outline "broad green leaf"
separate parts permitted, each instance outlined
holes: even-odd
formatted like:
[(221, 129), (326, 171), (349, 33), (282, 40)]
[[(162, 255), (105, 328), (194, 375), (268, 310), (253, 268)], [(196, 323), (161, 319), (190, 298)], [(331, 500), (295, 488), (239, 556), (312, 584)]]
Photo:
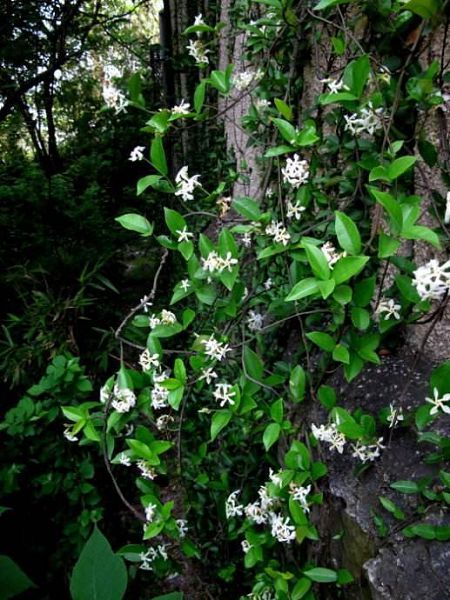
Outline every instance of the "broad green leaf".
[(293, 117), (292, 109), (281, 99), (279, 98), (275, 98), (274, 101), (276, 107), (279, 112), (283, 117), (289, 121), (292, 121)]
[(304, 571), (304, 575), (313, 581), (320, 583), (331, 583), (337, 581), (337, 573), (330, 569), (318, 567)]
[(316, 345), (326, 352), (333, 352), (334, 348), (335, 348), (336, 344), (335, 340), (328, 334), (323, 332), (311, 332), (306, 334), (306, 337)]
[(220, 410), (215, 412), (212, 418), (211, 425), (211, 441), (214, 441), (220, 432), (227, 426), (230, 421), (232, 417), (232, 412), (228, 410)]
[(326, 258), (323, 252), (318, 248), (312, 244), (303, 241), (302, 245), (305, 249), (307, 258), (313, 272), (316, 277), (322, 280), (328, 280), (330, 276), (330, 269)]
[(370, 63), (368, 55), (362, 55), (357, 59), (349, 63), (345, 69), (343, 76), (343, 82), (348, 88), (349, 92), (359, 98), (361, 96), (367, 81), (370, 71)]
[(187, 225), (185, 220), (180, 213), (174, 210), (164, 207), (164, 215), (166, 224), (168, 228), (174, 237), (178, 240), (179, 234), (178, 232), (183, 230)]
[(266, 428), (263, 434), (263, 444), (267, 452), (278, 439), (281, 431), (281, 426), (277, 423), (270, 423)]
[(348, 349), (344, 346), (340, 344), (337, 344), (334, 349), (332, 353), (332, 356), (333, 360), (347, 364), (351, 363), (350, 362), (350, 357)]
[(283, 401), (280, 397), (279, 399), (275, 401), (272, 405), (270, 409), (270, 415), (271, 417), (276, 423), (281, 424), (283, 420), (283, 411), (284, 413)]
[(293, 301), (298, 300), (317, 293), (319, 291), (318, 282), (315, 278), (306, 278), (295, 285), (289, 293), (285, 300), (286, 301)]
[(439, 237), (433, 230), (427, 227), (419, 225), (412, 225), (412, 226), (403, 228), (401, 234), (404, 238), (409, 239), (418, 239), (423, 240), (429, 243), (439, 249), (441, 248), (441, 245)]
[(124, 228), (138, 233), (145, 237), (151, 236), (153, 232), (153, 225), (144, 217), (138, 214), (134, 213), (128, 213), (114, 219)]
[(356, 328), (362, 330), (366, 330), (370, 323), (370, 313), (366, 309), (358, 307), (352, 307), (351, 312), (351, 316), (352, 322)]
[(335, 228), (340, 247), (349, 254), (356, 255), (360, 253), (361, 249), (361, 238), (357, 227), (351, 218), (341, 212), (337, 211), (336, 210), (335, 217), (336, 215)]
[(292, 600), (301, 600), (307, 593), (310, 589), (312, 584), (310, 579), (304, 578), (300, 578), (295, 585), (293, 591), (292, 589), (291, 596)]
[(122, 558), (114, 554), (108, 541), (96, 526), (91, 536), (83, 548), (73, 571), (70, 583), (70, 591), (73, 600), (120, 600), (124, 597), (127, 586), (127, 570)]
[(205, 97), (206, 85), (204, 81), (202, 81), (196, 88), (194, 95), (194, 108), (197, 113), (200, 113), (202, 109), (204, 102)]
[(436, 539), (436, 529), (434, 525), (427, 523), (419, 523), (412, 525), (405, 528), (402, 531), (406, 537), (412, 537), (416, 536), (424, 539), (431, 540)]
[(416, 482), (410, 481), (401, 480), (391, 484), (390, 487), (395, 490), (401, 493), (408, 494), (415, 494), (420, 492), (419, 486)]
[(239, 197), (234, 200), (232, 204), (234, 210), (251, 221), (255, 221), (259, 219), (261, 215), (260, 207), (256, 201), (249, 197)]
[(382, 231), (379, 235), (378, 244), (378, 258), (388, 258), (395, 255), (401, 243), (400, 241), (385, 234)]
[(289, 388), (294, 402), (300, 402), (304, 399), (306, 383), (306, 375), (304, 369), (299, 365), (298, 365), (292, 369), (289, 381)]
[(391, 194), (376, 189), (370, 186), (369, 190), (376, 200), (386, 211), (390, 218), (390, 222), (391, 230), (394, 235), (401, 232), (403, 225), (403, 217), (401, 207)]
[(161, 180), (161, 176), (159, 175), (148, 175), (138, 180), (137, 185), (137, 195), (141, 195), (148, 187), (152, 186)]
[(334, 388), (330, 386), (326, 385), (321, 385), (318, 390), (317, 395), (320, 402), (327, 410), (331, 410), (336, 404), (336, 393)]
[(168, 174), (168, 170), (164, 148), (162, 139), (160, 136), (156, 136), (153, 140), (151, 144), (151, 148), (150, 152), (151, 162), (155, 169), (165, 176)]
[(401, 3), (403, 8), (412, 12), (420, 16), (425, 19), (428, 19), (432, 17), (437, 13), (441, 6), (441, 2), (438, 0), (399, 0)]
[(335, 265), (332, 273), (332, 277), (338, 285), (357, 275), (361, 272), (368, 261), (370, 257), (360, 256), (354, 256), (350, 257), (342, 257)]
[(217, 89), (220, 93), (227, 94), (230, 88), (230, 80), (229, 76), (227, 72), (223, 71), (214, 70), (211, 74), (209, 80), (210, 85)]
[(14, 597), (31, 588), (36, 586), (18, 565), (8, 556), (4, 555), (0, 555), (0, 600), (7, 600)]
[(285, 145), (278, 145), (280, 146), (271, 147), (265, 152), (264, 157), (268, 158), (273, 157), (279, 156), (288, 153), (292, 152), (296, 149), (294, 147)]
[(388, 178), (392, 181), (399, 177), (407, 171), (414, 165), (417, 160), (417, 156), (403, 156), (396, 159), (388, 166), (387, 171)]
[(311, 120), (307, 120), (304, 125), (303, 129), (297, 134), (295, 142), (296, 146), (304, 147), (312, 145), (321, 139), (317, 134), (315, 121)]
[(287, 121), (282, 119), (277, 118), (273, 118), (272, 120), (276, 126), (279, 132), (286, 141), (291, 144), (295, 143), (297, 135), (297, 131), (293, 125)]

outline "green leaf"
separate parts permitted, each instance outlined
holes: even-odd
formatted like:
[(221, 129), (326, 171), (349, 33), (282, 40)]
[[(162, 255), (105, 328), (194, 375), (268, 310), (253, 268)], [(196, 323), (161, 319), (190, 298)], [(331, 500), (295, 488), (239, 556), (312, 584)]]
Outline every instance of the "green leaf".
[(202, 81), (196, 88), (194, 95), (194, 108), (197, 113), (200, 113), (203, 106), (205, 97), (206, 85), (204, 81)]
[(351, 2), (355, 1), (353, 0), (320, 0), (320, 1), (314, 8), (314, 10), (321, 10), (334, 6)]
[(73, 571), (70, 583), (70, 591), (73, 600), (120, 600), (124, 597), (127, 586), (127, 570), (122, 559), (114, 554), (108, 541), (96, 526), (91, 536), (83, 548)]
[(332, 353), (332, 356), (333, 360), (347, 364), (351, 363), (350, 362), (350, 357), (348, 349), (340, 344), (337, 344), (334, 349)]
[(415, 494), (420, 492), (419, 486), (416, 482), (410, 481), (401, 480), (391, 484), (390, 487), (395, 490), (401, 493), (408, 494)]
[(393, 234), (398, 234), (402, 230), (403, 224), (403, 217), (400, 204), (395, 200), (393, 196), (388, 193), (378, 190), (370, 186), (369, 190), (376, 200), (387, 212), (390, 218), (390, 227)]
[(391, 181), (395, 180), (407, 171), (414, 165), (417, 160), (417, 156), (403, 156), (393, 161), (387, 168), (387, 175), (390, 180)]
[(346, 46), (345, 40), (343, 38), (339, 37), (332, 37), (331, 40), (335, 53), (340, 56), (340, 55), (344, 54)]
[(171, 593), (162, 595), (155, 597), (154, 597), (150, 600), (183, 600), (185, 595), (181, 592), (173, 592)]
[(311, 580), (306, 578), (302, 578), (298, 580), (291, 593), (292, 600), (301, 600), (306, 594), (310, 589), (312, 585)]
[(307, 120), (302, 130), (297, 134), (295, 142), (296, 146), (304, 147), (312, 145), (321, 139), (317, 134), (315, 121), (311, 120)]
[(8, 556), (4, 555), (0, 555), (0, 600), (7, 600), (20, 594), (28, 589), (36, 586), (18, 565)]
[(328, 280), (330, 276), (330, 269), (328, 263), (324, 254), (321, 250), (312, 244), (303, 241), (302, 245), (305, 249), (307, 258), (313, 272), (316, 277), (322, 280)]
[(337, 581), (337, 573), (333, 570), (325, 568), (318, 567), (305, 571), (304, 570), (304, 574), (310, 579), (315, 582), (322, 583), (331, 583)]
[(126, 229), (140, 233), (143, 237), (147, 237), (152, 235), (153, 231), (153, 225), (144, 217), (138, 214), (134, 213), (128, 213), (115, 218), (115, 221), (119, 222), (121, 226)]
[(229, 75), (226, 71), (222, 71), (214, 70), (211, 74), (209, 80), (210, 85), (215, 88), (220, 92), (224, 94), (227, 94), (230, 88), (230, 79)]
[(335, 349), (336, 344), (335, 340), (328, 334), (323, 332), (311, 332), (306, 334), (306, 337), (316, 345), (326, 352), (331, 352)]
[(368, 55), (362, 55), (357, 59), (349, 63), (345, 69), (343, 76), (343, 82), (349, 89), (347, 90), (358, 98), (361, 96), (367, 81), (370, 71), (370, 63)]
[(335, 213), (336, 219), (335, 228), (340, 247), (349, 254), (358, 254), (361, 250), (361, 238), (357, 227), (351, 218), (341, 212), (337, 211)]
[(270, 423), (266, 428), (263, 434), (263, 444), (267, 452), (271, 447), (278, 440), (281, 430), (281, 426), (277, 423)]
[(370, 257), (360, 256), (354, 256), (350, 257), (342, 257), (335, 265), (332, 273), (332, 277), (338, 285), (348, 280), (361, 272), (368, 261)]
[(235, 199), (232, 203), (232, 207), (240, 214), (248, 219), (252, 221), (256, 221), (261, 217), (261, 212), (259, 206), (257, 202), (251, 198), (247, 197), (241, 197)]
[(287, 121), (282, 119), (277, 118), (273, 118), (272, 120), (276, 126), (279, 132), (286, 141), (291, 144), (295, 142), (297, 135), (297, 131), (293, 125)]
[(173, 235), (178, 239), (179, 234), (176, 232), (183, 230), (187, 225), (185, 220), (180, 213), (174, 210), (164, 207), (164, 211), (165, 221), (168, 228)]
[(280, 397), (279, 399), (275, 401), (272, 405), (270, 409), (270, 415), (271, 417), (276, 423), (281, 424), (283, 420), (283, 411), (284, 413), (283, 406), (283, 401)]
[(306, 278), (295, 285), (286, 297), (284, 301), (293, 301), (301, 299), (319, 292), (318, 281), (314, 278)]
[(378, 258), (388, 258), (395, 255), (397, 251), (400, 246), (401, 242), (381, 232), (379, 235), (378, 246)]
[(294, 402), (300, 402), (304, 399), (306, 383), (306, 375), (304, 369), (299, 365), (298, 365), (292, 369), (289, 381), (289, 388)]
[(232, 417), (232, 412), (228, 410), (220, 410), (215, 412), (212, 418), (211, 425), (211, 441), (214, 441), (220, 432), (227, 426), (230, 421)]
[(150, 152), (151, 162), (155, 169), (165, 176), (168, 174), (168, 170), (164, 148), (162, 139), (160, 136), (156, 136), (153, 140), (151, 144), (151, 148)]
[(331, 410), (336, 404), (336, 393), (334, 388), (330, 386), (326, 385), (321, 385), (318, 390), (317, 395), (320, 402), (327, 410)]
[(436, 539), (436, 531), (435, 526), (427, 523), (420, 523), (410, 526), (409, 526), (402, 530), (405, 536), (412, 537), (416, 536), (424, 539), (431, 540)]
[(441, 245), (439, 237), (433, 230), (427, 227), (418, 225), (411, 225), (413, 226), (406, 227), (402, 230), (401, 234), (404, 238), (413, 240), (418, 239), (423, 240), (429, 243), (439, 249), (441, 248)]
[(281, 99), (279, 98), (275, 98), (274, 101), (276, 107), (279, 112), (283, 117), (289, 121), (292, 121), (293, 117), (292, 109)]
[(370, 302), (373, 296), (375, 290), (376, 280), (375, 276), (370, 277), (360, 281), (356, 284), (354, 289), (353, 300), (356, 306), (363, 307), (367, 306)]
[(428, 19), (432, 17), (437, 13), (440, 8), (440, 4), (439, 0), (399, 0), (403, 4), (402, 8), (410, 11), (420, 16), (425, 19)]
[(370, 323), (370, 313), (366, 309), (358, 307), (352, 307), (351, 312), (351, 316), (352, 322), (356, 328), (362, 330), (366, 330)]
[(265, 152), (264, 157), (268, 158), (273, 157), (279, 156), (288, 153), (293, 152), (295, 148), (291, 146), (283, 145), (278, 145), (280, 146), (271, 147)]

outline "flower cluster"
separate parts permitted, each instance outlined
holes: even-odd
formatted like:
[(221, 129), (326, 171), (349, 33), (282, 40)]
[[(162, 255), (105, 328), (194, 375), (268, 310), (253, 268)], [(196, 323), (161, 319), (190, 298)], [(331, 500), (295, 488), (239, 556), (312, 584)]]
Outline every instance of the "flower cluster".
[(120, 413), (127, 413), (135, 406), (136, 402), (136, 397), (133, 391), (127, 388), (121, 388), (117, 383), (113, 390), (113, 398), (111, 402), (111, 407), (115, 410)]
[(142, 368), (145, 372), (155, 369), (159, 368), (160, 364), (159, 360), (159, 356), (157, 353), (151, 354), (149, 350), (145, 349), (139, 358), (139, 363)]
[(181, 102), (181, 103), (172, 107), (171, 111), (173, 115), (184, 115), (189, 113), (191, 109), (190, 104), (191, 103), (185, 102), (183, 98)]
[(321, 246), (321, 250), (325, 256), (325, 257), (331, 270), (335, 263), (341, 258), (346, 256), (346, 252), (339, 253), (331, 242), (326, 242)]
[(272, 222), (266, 227), (265, 232), (267, 235), (272, 236), (276, 243), (280, 243), (285, 246), (289, 244), (291, 237), (289, 233), (285, 227), (284, 227), (283, 223), (278, 221), (272, 220)]
[(302, 214), (306, 209), (306, 207), (301, 205), (301, 204), (298, 200), (294, 203), (288, 200), (287, 205), (287, 211), (286, 215), (288, 219), (291, 219), (300, 220), (302, 216)]
[(210, 53), (210, 50), (206, 48), (204, 44), (199, 40), (190, 40), (187, 46), (188, 54), (193, 57), (197, 64), (203, 65), (209, 63), (209, 59), (207, 55)]
[(131, 152), (129, 158), (129, 160), (133, 162), (143, 160), (144, 156), (143, 151), (144, 153), (145, 147), (146, 146), (136, 146)]
[(141, 476), (146, 479), (150, 480), (154, 480), (157, 475), (156, 471), (144, 460), (139, 460), (136, 464), (140, 472), (140, 476)]
[(284, 182), (290, 184), (292, 187), (297, 188), (306, 183), (309, 178), (309, 163), (305, 160), (301, 160), (298, 154), (294, 154), (294, 158), (287, 158), (285, 167), (281, 169)]
[(159, 544), (156, 549), (152, 547), (147, 550), (147, 551), (140, 554), (141, 563), (139, 568), (145, 570), (152, 571), (153, 569), (152, 563), (159, 557), (164, 560), (168, 560), (167, 547), (165, 544)]
[(353, 454), (352, 452), (352, 457), (357, 458), (364, 463), (368, 462), (372, 462), (378, 458), (379, 458), (381, 454), (381, 450), (386, 447), (382, 444), (384, 438), (380, 437), (375, 444), (371, 444), (367, 445), (359, 441), (355, 444), (352, 444)]
[(331, 451), (335, 450), (342, 455), (346, 441), (345, 435), (338, 431), (335, 423), (331, 423), (326, 426), (322, 424), (318, 427), (314, 424), (311, 425), (311, 429), (314, 436), (318, 441), (322, 441), (328, 443)]
[(176, 315), (170, 311), (163, 309), (161, 312), (159, 317), (153, 314), (149, 318), (149, 325), (152, 330), (159, 325), (174, 325), (177, 321)]
[(214, 390), (213, 395), (216, 401), (219, 402), (221, 407), (222, 407), (226, 404), (232, 405), (236, 404), (233, 398), (237, 394), (235, 392), (231, 391), (232, 385), (225, 383), (217, 383)]
[(231, 349), (228, 344), (223, 343), (216, 340), (212, 334), (207, 340), (202, 340), (205, 347), (205, 354), (216, 360), (221, 361), (226, 357), (226, 355)]
[(250, 310), (248, 314), (247, 321), (247, 323), (249, 330), (254, 331), (258, 331), (262, 329), (264, 322), (264, 316), (261, 314), (253, 310)]
[(219, 255), (216, 251), (211, 251), (206, 258), (201, 259), (202, 263), (202, 267), (204, 271), (211, 273), (224, 271), (225, 269), (231, 272), (234, 266), (238, 264), (238, 260), (235, 258), (233, 258), (231, 252), (227, 252), (225, 259)]
[(320, 82), (321, 83), (328, 85), (329, 91), (330, 94), (334, 94), (340, 92), (338, 91), (345, 90), (345, 91), (349, 90), (348, 86), (344, 84), (343, 80), (336, 80), (332, 78), (327, 78), (320, 80)]
[(411, 281), (416, 288), (419, 295), (422, 300), (440, 300), (450, 289), (450, 260), (440, 265), (437, 259), (432, 259), (426, 264), (414, 271), (414, 279)]
[(352, 113), (354, 114), (344, 116), (345, 122), (345, 129), (353, 135), (358, 135), (362, 133), (367, 133), (372, 136), (378, 129), (382, 128), (382, 122), (383, 108), (373, 109), (372, 105), (369, 103), (368, 107), (363, 108), (359, 113)]
[(239, 91), (244, 91), (254, 83), (257, 83), (263, 76), (263, 72), (260, 70), (255, 71), (251, 70), (246, 70), (248, 71), (243, 71), (233, 76), (232, 81), (233, 86)]
[(181, 196), (184, 202), (185, 201), (193, 200), (194, 196), (193, 193), (196, 187), (202, 186), (198, 180), (201, 175), (195, 175), (189, 178), (188, 171), (188, 166), (183, 166), (178, 172), (175, 179), (177, 186), (175, 193), (176, 196)]
[(433, 398), (426, 397), (426, 402), (430, 403), (433, 406), (430, 410), (430, 415), (436, 415), (440, 409), (444, 414), (450, 414), (450, 405), (446, 403), (450, 403), (450, 393), (446, 393), (441, 397), (439, 397), (439, 390), (434, 386), (433, 393)]

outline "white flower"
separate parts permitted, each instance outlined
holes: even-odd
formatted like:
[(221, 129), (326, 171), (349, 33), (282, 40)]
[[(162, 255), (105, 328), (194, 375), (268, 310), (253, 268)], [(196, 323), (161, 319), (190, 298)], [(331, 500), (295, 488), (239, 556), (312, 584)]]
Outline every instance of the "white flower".
[(221, 267), (220, 270), (222, 271), (226, 269), (230, 272), (231, 272), (233, 267), (237, 264), (238, 264), (238, 260), (235, 258), (233, 258), (231, 252), (227, 252), (227, 253), (225, 258), (220, 258)]
[(221, 383), (215, 383), (215, 389), (213, 395), (216, 401), (220, 402), (220, 406), (223, 407), (225, 404), (234, 405), (235, 401), (233, 399), (234, 396), (236, 396), (236, 392), (231, 391), (233, 385), (225, 383)]
[(292, 498), (300, 503), (302, 507), (305, 512), (309, 512), (310, 510), (307, 500), (307, 497), (311, 490), (311, 485), (304, 487), (291, 483), (289, 493), (292, 494)]
[(283, 484), (282, 482), (282, 478), (280, 474), (280, 471), (279, 473), (275, 473), (272, 469), (273, 468), (269, 468), (269, 477), (272, 483), (273, 483), (279, 487), (281, 488)]
[(450, 191), (448, 191), (446, 197), (446, 206), (444, 220), (444, 224), (450, 224)]
[(151, 405), (154, 410), (158, 410), (168, 407), (168, 402), (169, 391), (163, 387), (158, 383), (155, 383), (154, 387), (151, 392)]
[(180, 243), (185, 241), (188, 242), (190, 238), (191, 238), (193, 237), (193, 233), (192, 233), (187, 230), (187, 226), (184, 226), (182, 230), (175, 230), (178, 235), (178, 240), (176, 240)]
[(266, 510), (262, 508), (262, 506), (257, 502), (253, 502), (255, 503), (249, 504), (245, 507), (245, 514), (248, 519), (258, 524), (264, 524), (268, 522), (270, 517), (270, 513)]
[(265, 290), (270, 290), (273, 285), (273, 282), (271, 278), (270, 277), (264, 282), (263, 286), (264, 285)]
[(399, 311), (401, 310), (401, 305), (396, 303), (394, 299), (388, 299), (382, 298), (379, 303), (375, 311), (375, 316), (381, 317), (384, 313), (384, 320), (388, 320), (389, 318), (393, 317), (398, 320), (401, 318)]
[(139, 470), (140, 470), (141, 476), (145, 478), (150, 480), (154, 480), (157, 475), (156, 471), (152, 468), (143, 460), (139, 460), (136, 464)]
[(382, 120), (383, 108), (373, 109), (372, 105), (369, 103), (367, 108), (363, 108), (359, 113), (354, 113), (351, 115), (345, 115), (344, 118), (346, 122), (345, 129), (355, 136), (365, 132), (372, 135), (379, 129), (382, 128)]
[(151, 329), (153, 329), (157, 326), (161, 324), (161, 321), (159, 317), (158, 317), (154, 314), (152, 314), (150, 318), (149, 316), (149, 325)]
[(416, 288), (419, 295), (422, 300), (440, 300), (445, 293), (449, 291), (450, 287), (450, 260), (440, 266), (436, 259), (432, 259), (426, 264), (414, 271), (414, 277), (412, 283)]
[(165, 544), (161, 544), (157, 546), (157, 550), (160, 555), (164, 560), (168, 560), (167, 547)]
[(245, 232), (242, 237), (241, 239), (243, 246), (247, 248), (251, 247), (252, 243), (251, 233), (249, 232)]
[(188, 54), (193, 57), (197, 64), (206, 64), (210, 62), (207, 55), (210, 51), (206, 49), (203, 43), (199, 40), (191, 40), (187, 46)]
[(136, 402), (136, 397), (133, 391), (127, 388), (121, 388), (116, 384), (113, 391), (113, 399), (111, 403), (111, 407), (115, 410), (120, 413), (127, 413), (135, 406)]
[(161, 324), (166, 325), (172, 325), (176, 323), (177, 321), (175, 314), (165, 309), (164, 308), (161, 312)]
[(325, 256), (326, 259), (331, 270), (335, 263), (342, 257), (346, 256), (346, 252), (338, 253), (334, 246), (331, 242), (327, 242), (321, 246), (321, 250)]
[(262, 329), (264, 321), (264, 319), (263, 315), (252, 310), (250, 310), (247, 318), (247, 322), (249, 330), (254, 331), (258, 331)]
[(187, 291), (191, 286), (191, 285), (188, 279), (183, 279), (180, 283), (180, 287), (182, 288), (184, 292), (188, 292)]
[(298, 154), (294, 154), (294, 158), (287, 158), (285, 167), (282, 169), (282, 173), (284, 182), (290, 184), (292, 187), (297, 188), (308, 181), (309, 177), (309, 166), (307, 160), (301, 160)]
[(178, 527), (180, 538), (184, 538), (185, 537), (188, 530), (187, 523), (188, 522), (184, 519), (177, 519), (176, 522)]
[(156, 514), (157, 507), (155, 504), (151, 503), (145, 508), (145, 515), (146, 521), (150, 523), (151, 522), (153, 521)]
[(217, 373), (210, 367), (210, 368), (203, 369), (200, 376), (199, 377), (199, 381), (202, 380), (206, 380), (207, 384), (210, 384), (212, 380), (213, 379), (218, 377)]
[(179, 171), (175, 177), (175, 181), (177, 185), (177, 189), (175, 193), (176, 196), (181, 196), (184, 201), (193, 200), (194, 196), (193, 193), (196, 187), (202, 186), (198, 180), (201, 175), (195, 175), (189, 178), (188, 171), (188, 166), (183, 166)]
[(105, 103), (108, 107), (114, 109), (117, 115), (121, 112), (126, 112), (126, 107), (128, 103), (127, 99), (122, 91), (116, 88), (112, 83), (107, 83), (103, 88), (102, 92)]
[(168, 414), (166, 414), (159, 416), (156, 420), (156, 426), (158, 430), (161, 430), (166, 428), (167, 427), (169, 423), (174, 421), (174, 417)]
[(147, 313), (149, 309), (152, 305), (152, 303), (153, 302), (149, 301), (149, 295), (148, 297), (147, 295), (140, 299), (140, 303), (145, 313)]
[(356, 445), (352, 444), (353, 451), (352, 456), (359, 459), (362, 463), (371, 462), (380, 457), (380, 450), (386, 448), (382, 444), (383, 438), (379, 438), (375, 444), (366, 445), (358, 441)]
[(205, 25), (205, 22), (203, 21), (203, 17), (201, 13), (197, 15), (194, 20), (194, 26)]
[(264, 112), (270, 109), (271, 105), (270, 101), (266, 99), (258, 98), (254, 101), (254, 105), (257, 111), (262, 112)]
[(271, 497), (268, 490), (267, 486), (261, 486), (258, 491), (259, 501), (262, 511), (269, 513), (275, 508), (277, 503), (277, 499)]
[(153, 368), (157, 368), (160, 366), (159, 357), (158, 353), (151, 354), (149, 350), (145, 349), (139, 358), (139, 363), (144, 371), (149, 371)]
[(272, 236), (275, 242), (283, 244), (285, 246), (289, 244), (290, 238), (290, 234), (286, 229), (281, 222), (279, 222), (272, 220), (271, 224), (266, 227), (265, 232), (268, 235)]
[(63, 434), (66, 439), (70, 442), (74, 442), (78, 441), (78, 437), (71, 432), (72, 425), (69, 425), (65, 427)]
[(145, 146), (137, 146), (131, 151), (130, 155), (129, 160), (133, 162), (143, 160), (144, 157), (143, 153), (145, 149)]
[(226, 357), (226, 353), (232, 350), (228, 346), (230, 345), (219, 342), (211, 335), (209, 339), (205, 340), (202, 342), (205, 346), (205, 354), (212, 357), (214, 359), (221, 361)]
[(124, 466), (129, 467), (127, 466), (131, 466), (131, 461), (130, 457), (123, 453), (121, 453), (119, 457), (119, 463)]
[(435, 387), (433, 390), (433, 394), (434, 398), (426, 398), (425, 401), (433, 405), (430, 411), (430, 415), (437, 414), (439, 410), (447, 414), (450, 414), (450, 405), (444, 404), (450, 402), (450, 393), (446, 393), (439, 399), (439, 390)]
[(246, 540), (243, 540), (241, 543), (242, 551), (243, 549), (244, 554), (247, 554), (253, 546)]
[(288, 543), (296, 538), (295, 526), (290, 525), (290, 521), (288, 517), (283, 519), (282, 515), (273, 515), (271, 521), (271, 532), (272, 536), (282, 543)]
[(306, 210), (306, 207), (302, 206), (298, 200), (295, 204), (289, 201), (287, 204), (287, 218), (291, 219), (293, 218), (297, 220), (300, 220), (303, 212)]
[(229, 519), (238, 516), (242, 516), (244, 508), (242, 504), (238, 504), (237, 499), (238, 494), (239, 496), (239, 490), (236, 490), (229, 495), (226, 501), (225, 506), (226, 518)]
[(233, 258), (231, 252), (227, 252), (227, 254), (225, 258), (220, 257), (215, 251), (211, 251), (208, 255), (206, 259), (204, 258), (201, 259), (202, 263), (202, 269), (208, 272), (212, 273), (216, 271), (221, 272), (226, 269), (231, 272), (232, 269), (238, 262), (237, 258)]
[(314, 424), (311, 425), (311, 429), (314, 436), (318, 441), (323, 441), (329, 444), (329, 448), (331, 451), (335, 449), (338, 453), (342, 454), (346, 443), (346, 439), (344, 435), (338, 431), (335, 423), (331, 423), (327, 426), (323, 425), (323, 424), (318, 427)]
[(344, 84), (343, 80), (338, 81), (331, 78), (328, 78), (320, 80), (320, 83), (323, 83), (328, 85), (329, 91), (330, 94), (334, 94), (339, 92), (341, 90), (349, 90), (348, 86)]
[(171, 110), (172, 114), (182, 115), (187, 114), (190, 112), (190, 103), (184, 101), (184, 98), (179, 105), (175, 105)]
[(101, 387), (99, 397), (100, 395), (100, 402), (104, 404), (107, 402), (111, 393), (111, 391), (107, 385), (105, 385)]
[(395, 408), (391, 403), (389, 406), (389, 413), (386, 417), (390, 428), (394, 427), (399, 422), (404, 420), (404, 417), (401, 406), (400, 408)]
[(232, 77), (232, 83), (235, 88), (239, 91), (243, 91), (247, 89), (251, 84), (259, 81), (264, 75), (262, 71), (258, 69), (257, 71), (249, 70), (238, 73)]

